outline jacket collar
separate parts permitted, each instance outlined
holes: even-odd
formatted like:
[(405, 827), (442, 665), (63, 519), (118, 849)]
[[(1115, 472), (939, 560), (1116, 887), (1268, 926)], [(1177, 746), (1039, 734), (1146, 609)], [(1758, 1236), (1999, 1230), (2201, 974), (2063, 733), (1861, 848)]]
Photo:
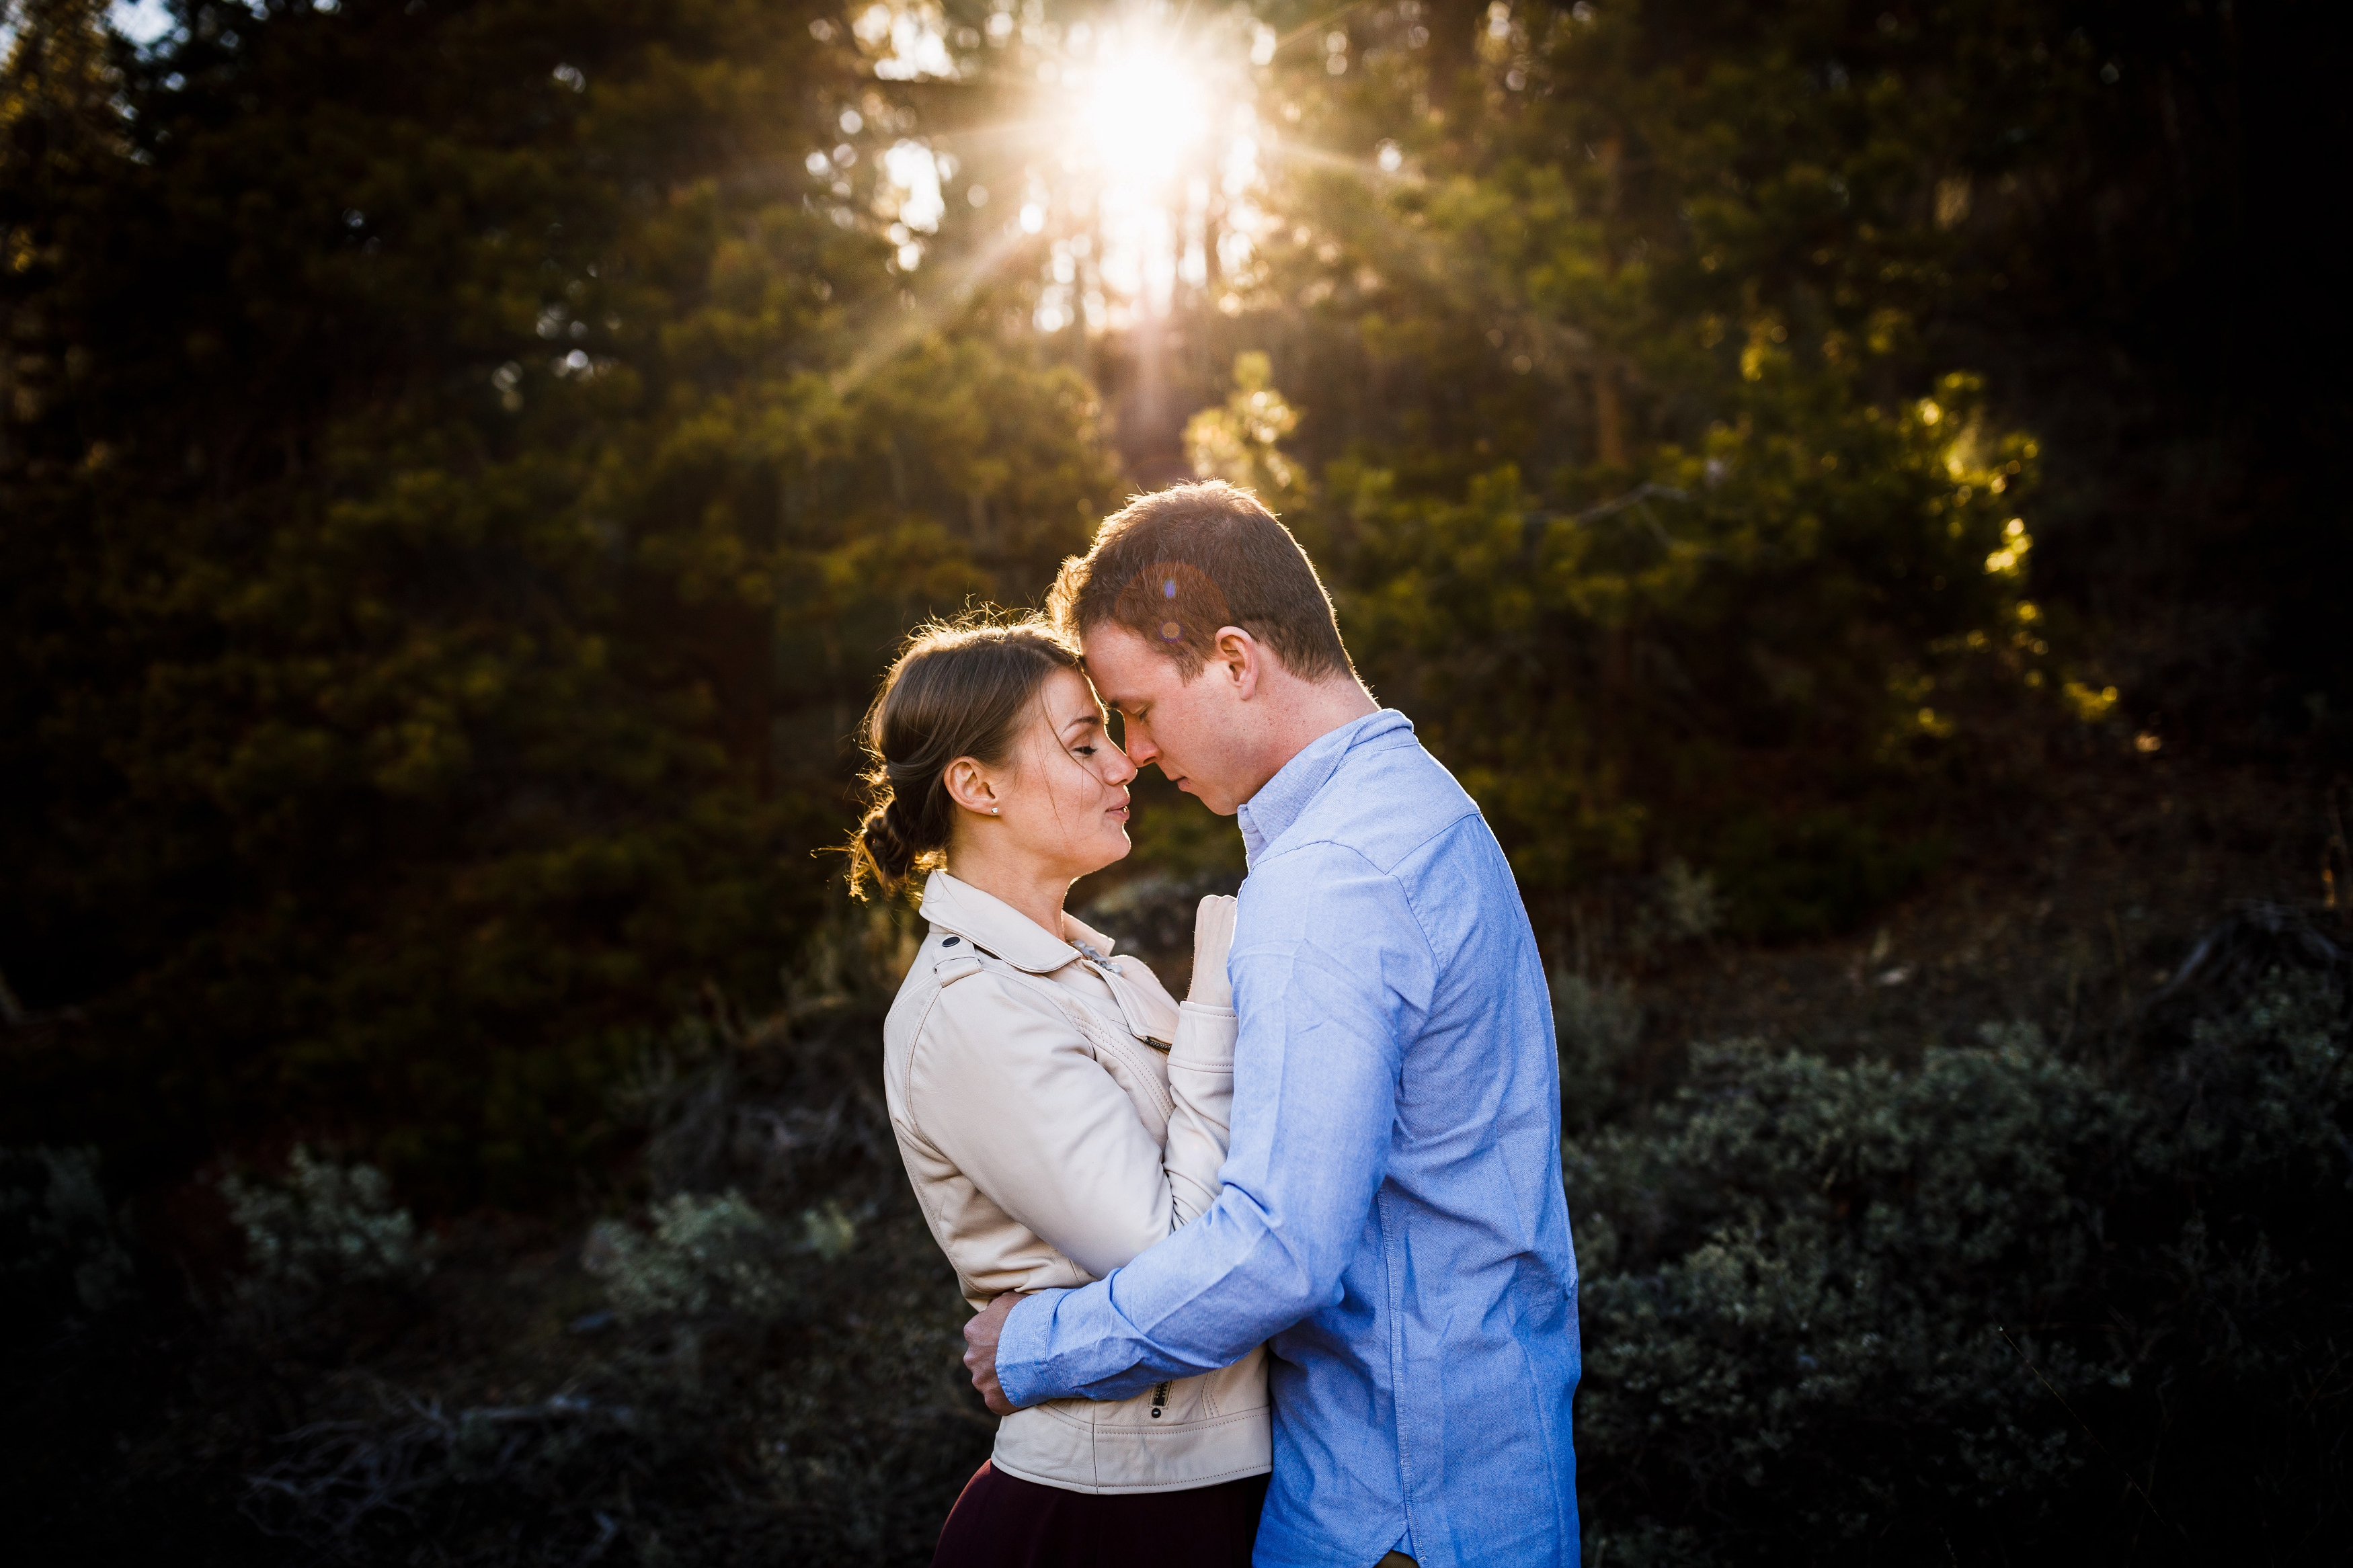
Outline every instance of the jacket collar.
[(1066, 913), (1063, 920), (1070, 941), (1059, 941), (1007, 903), (940, 870), (928, 878), (921, 902), (921, 915), (931, 924), (961, 936), (1013, 966), (1032, 973), (1047, 974), (1083, 957), (1077, 944), (1084, 943), (1100, 955), (1108, 955), (1113, 942)]
[(1245, 844), (1247, 862), (1255, 863), (1271, 845), (1293, 825), (1336, 772), (1346, 753), (1359, 744), (1401, 729), (1411, 733), (1412, 722), (1397, 710), (1382, 709), (1326, 732), (1297, 753), (1248, 801), (1238, 808), (1239, 824)]
[(1114, 942), (1066, 912), (1063, 918), (1068, 941), (1058, 941), (1007, 903), (940, 870), (928, 878), (921, 903), (921, 915), (934, 926), (961, 937), (1016, 968), (1042, 976), (1080, 962), (1106, 984), (1132, 1035), (1166, 1048), (1174, 1045), (1178, 1016), (1176, 1006), (1156, 984), (1143, 985), (1126, 973), (1124, 963), (1106, 963)]

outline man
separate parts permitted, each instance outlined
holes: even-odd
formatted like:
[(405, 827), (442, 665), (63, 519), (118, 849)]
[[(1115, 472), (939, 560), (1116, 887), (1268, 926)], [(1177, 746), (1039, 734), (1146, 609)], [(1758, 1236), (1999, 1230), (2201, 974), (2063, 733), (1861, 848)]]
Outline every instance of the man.
[(1471, 798), (1356, 678), (1320, 582), (1294, 539), (1250, 493), (1210, 482), (1144, 496), (1106, 522), (1091, 553), (1067, 563), (1052, 596), (1055, 617), (1080, 638), (1098, 691), (1124, 716), (1127, 749), (1221, 815), (1238, 813), (1250, 860), (1229, 969), (1240, 1019), (1231, 1143), (1219, 1198), (1201, 1217), (1093, 1285), (998, 1299), (966, 1329), (974, 1382), (998, 1413), (1060, 1397), (1109, 1399), (1230, 1363), (1263, 1340), (1271, 1345), (1274, 1471), (1254, 1554), (1258, 1564), (1575, 1564), (1578, 1551), (1570, 1406), (1580, 1369), (1574, 1258), (1560, 1173), (1557, 1067), (1545, 974), (1507, 861)]

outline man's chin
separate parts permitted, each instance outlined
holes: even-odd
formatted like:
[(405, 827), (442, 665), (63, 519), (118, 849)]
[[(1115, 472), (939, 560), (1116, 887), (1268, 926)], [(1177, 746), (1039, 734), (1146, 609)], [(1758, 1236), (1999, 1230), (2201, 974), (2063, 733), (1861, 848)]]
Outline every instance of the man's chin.
[(1208, 795), (1187, 777), (1179, 777), (1173, 781), (1176, 789), (1198, 799), (1214, 815), (1224, 816), (1234, 816), (1238, 809), (1238, 803), (1217, 800)]

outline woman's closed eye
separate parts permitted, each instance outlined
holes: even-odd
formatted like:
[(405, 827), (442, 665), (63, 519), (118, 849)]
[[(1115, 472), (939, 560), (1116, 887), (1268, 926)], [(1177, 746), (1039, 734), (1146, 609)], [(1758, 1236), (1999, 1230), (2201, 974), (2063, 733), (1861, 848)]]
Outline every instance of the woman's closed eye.
[(1076, 718), (1064, 726), (1067, 748), (1075, 758), (1087, 759), (1098, 754), (1104, 734), (1104, 726), (1100, 716), (1089, 715)]

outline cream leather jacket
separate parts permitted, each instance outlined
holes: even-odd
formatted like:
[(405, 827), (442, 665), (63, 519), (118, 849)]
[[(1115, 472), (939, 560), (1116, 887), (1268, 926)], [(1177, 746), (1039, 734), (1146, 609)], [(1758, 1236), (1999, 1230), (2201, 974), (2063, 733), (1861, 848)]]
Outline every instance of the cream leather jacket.
[[(1176, 1004), (1140, 960), (1110, 956), (1113, 943), (1071, 917), (1060, 942), (1007, 904), (940, 871), (928, 879), (921, 910), (931, 926), (885, 1023), (887, 1100), (899, 1146), (923, 1215), (975, 1311), (1003, 1292), (1082, 1285), (1109, 1273), (1202, 1212), (1216, 1194), (1228, 1139), (1235, 1021), (1230, 1008)], [(1271, 1470), (1270, 1415), (1263, 1347), (1222, 1372), (1163, 1384), (1121, 1403), (1057, 1400), (1003, 1419), (991, 1461), (998, 1470), (1042, 1484), (1092, 1493), (1152, 1492), (1205, 1486)]]

